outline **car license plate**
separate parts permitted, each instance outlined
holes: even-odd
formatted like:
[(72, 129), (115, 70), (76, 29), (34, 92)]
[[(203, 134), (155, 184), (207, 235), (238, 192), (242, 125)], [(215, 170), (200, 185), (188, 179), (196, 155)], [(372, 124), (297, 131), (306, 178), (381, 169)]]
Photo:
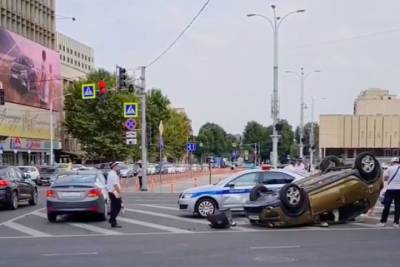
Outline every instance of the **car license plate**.
[(81, 195), (81, 193), (79, 192), (60, 192), (59, 195), (60, 193), (60, 197), (72, 198), (73, 197), (80, 197)]

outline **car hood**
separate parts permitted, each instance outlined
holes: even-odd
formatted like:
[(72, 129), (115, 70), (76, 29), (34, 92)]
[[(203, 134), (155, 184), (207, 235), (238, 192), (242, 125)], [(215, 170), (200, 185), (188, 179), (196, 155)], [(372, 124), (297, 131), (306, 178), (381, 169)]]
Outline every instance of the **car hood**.
[(222, 188), (215, 185), (204, 185), (206, 186), (202, 186), (190, 188), (183, 191), (183, 193), (197, 193), (207, 191), (217, 191), (222, 190)]

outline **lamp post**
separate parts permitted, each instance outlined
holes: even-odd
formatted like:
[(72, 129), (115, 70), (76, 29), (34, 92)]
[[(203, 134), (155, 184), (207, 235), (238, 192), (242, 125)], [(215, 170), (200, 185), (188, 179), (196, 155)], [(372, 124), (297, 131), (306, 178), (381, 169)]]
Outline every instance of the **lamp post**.
[[(314, 147), (315, 143), (314, 128), (314, 112), (315, 98), (313, 97), (312, 96), (311, 114), (311, 123), (310, 140), (309, 144), (310, 146), (309, 151), (310, 155), (310, 159), (311, 171), (315, 170), (314, 169)], [(326, 98), (320, 98), (320, 100), (326, 100)]]
[(304, 84), (306, 79), (313, 73), (320, 72), (320, 70), (316, 70), (306, 73), (304, 73), (304, 69), (305, 68), (301, 67), (300, 72), (290, 71), (286, 71), (286, 73), (291, 73), (299, 77), (300, 81), (300, 88), (301, 92), (300, 97), (300, 122), (299, 133), (300, 137), (299, 144), (299, 157), (303, 159), (304, 153), (304, 144), (303, 140), (304, 134), (304, 110), (306, 106), (304, 102)]
[(50, 118), (50, 139), (50, 161), (49, 159), (50, 166), (53, 166), (54, 162), (53, 149), (54, 149), (53, 142), (54, 136), (53, 117), (53, 103), (56, 99), (57, 100), (64, 98), (66, 96), (71, 95), (71, 93), (69, 93), (65, 95), (62, 95), (56, 98), (52, 98), (50, 101), (50, 108), (49, 110), (50, 114), (49, 118)]
[(278, 144), (279, 136), (276, 127), (279, 117), (279, 109), (278, 86), (278, 52), (279, 30), (282, 23), (288, 16), (292, 14), (305, 12), (305, 10), (303, 9), (290, 12), (283, 16), (284, 17), (277, 16), (276, 9), (276, 5), (271, 5), (273, 12), (273, 18), (271, 19), (261, 14), (248, 14), (247, 17), (252, 17), (256, 16), (265, 19), (269, 23), (272, 28), (273, 34), (273, 81), (273, 92), (271, 109), (271, 113), (273, 121), (273, 134), (271, 135), (272, 139), (273, 146), (272, 155), (272, 164), (275, 169), (277, 167), (278, 153)]

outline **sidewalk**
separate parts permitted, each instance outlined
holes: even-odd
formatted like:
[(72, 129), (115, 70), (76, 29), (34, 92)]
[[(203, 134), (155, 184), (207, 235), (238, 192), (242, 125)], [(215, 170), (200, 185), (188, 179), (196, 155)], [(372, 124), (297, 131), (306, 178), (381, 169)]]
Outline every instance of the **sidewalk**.
[[(161, 176), (161, 183), (159, 175), (154, 175), (148, 176), (148, 192), (161, 193), (179, 193), (188, 188), (193, 187), (201, 186), (210, 184), (210, 175), (208, 170), (200, 172), (189, 172), (177, 174), (166, 174)], [(211, 174), (211, 184), (216, 183), (234, 173), (242, 171), (244, 169), (236, 169), (232, 171), (228, 168), (222, 169), (212, 169)], [(121, 179), (121, 186), (123, 192), (140, 192), (139, 187), (139, 183), (137, 177), (133, 178), (125, 178)]]

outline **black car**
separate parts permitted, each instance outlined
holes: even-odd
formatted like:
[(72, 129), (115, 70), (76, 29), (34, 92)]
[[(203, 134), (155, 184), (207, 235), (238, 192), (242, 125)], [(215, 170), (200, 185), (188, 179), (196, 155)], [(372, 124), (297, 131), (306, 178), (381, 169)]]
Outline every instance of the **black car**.
[(28, 57), (23, 55), (15, 58), (11, 65), (10, 72), (10, 82), (20, 93), (25, 94), (31, 92), (32, 90), (36, 90), (37, 75), (33, 61)]
[(40, 185), (51, 185), (51, 184), (56, 178), (59, 175), (66, 172), (66, 170), (61, 168), (51, 167), (41, 167), (39, 170), (39, 176), (37, 180), (37, 184)]
[(5, 204), (8, 208), (13, 210), (17, 209), (20, 201), (28, 201), (30, 205), (37, 205), (38, 193), (37, 188), (34, 182), (31, 181), (27, 175), (23, 175), (21, 171), (15, 167), (9, 166), (0, 166), (0, 204)]

